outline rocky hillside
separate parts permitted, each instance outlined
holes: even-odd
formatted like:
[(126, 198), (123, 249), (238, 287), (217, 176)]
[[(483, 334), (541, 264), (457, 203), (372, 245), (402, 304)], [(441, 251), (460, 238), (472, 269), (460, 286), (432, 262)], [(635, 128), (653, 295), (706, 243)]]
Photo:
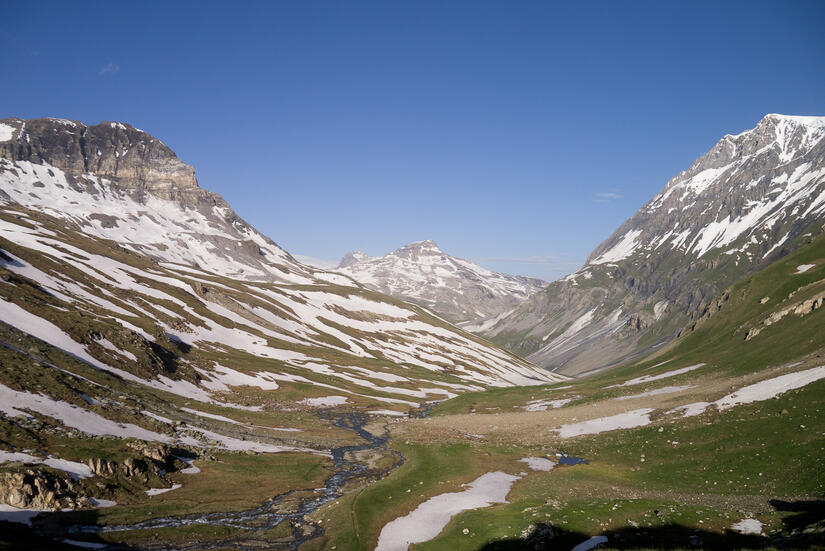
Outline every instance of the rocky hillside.
[(670, 340), (692, 317), (706, 308), (713, 296), (736, 280), (767, 265), (823, 231), (825, 209), (825, 118), (767, 115), (753, 130), (723, 137), (708, 153), (696, 160), (690, 168), (671, 179), (661, 191), (591, 253), (582, 269), (537, 294), (483, 334), (541, 365), (571, 374), (609, 366)]
[(469, 261), (447, 255), (431, 240), (410, 243), (382, 257), (372, 258), (362, 252), (351, 252), (344, 256), (336, 270), (349, 276), (371, 289), (427, 307), (445, 318), (471, 331), (477, 331), (491, 324), (497, 316), (502, 315), (544, 287), (547, 283), (538, 279), (519, 276), (513, 276), (490, 271)]
[(109, 121), (89, 127), (77, 121), (47, 118), (34, 120), (0, 119), (0, 197), (70, 221), (86, 234), (115, 241), (124, 248), (170, 262), (198, 266), (217, 274), (251, 280), (308, 283), (323, 281), (345, 282), (343, 278), (304, 267), (271, 240), (258, 232), (237, 215), (220, 196), (199, 187), (192, 167), (184, 163), (161, 141), (127, 124)]
[(11, 336), (17, 330), (90, 365), (143, 386), (213, 404), (215, 394), (238, 385), (270, 390), (296, 385), (303, 390), (265, 399), (298, 399), (335, 393), (343, 402), (357, 400), (404, 408), (473, 388), (555, 380), (553, 376), (442, 321), (422, 309), (354, 285), (349, 278), (304, 266), (240, 219), (219, 196), (198, 188), (191, 168), (179, 161), (166, 146), (142, 131), (115, 122), (88, 127), (68, 120), (3, 121), (0, 171), (0, 323)]

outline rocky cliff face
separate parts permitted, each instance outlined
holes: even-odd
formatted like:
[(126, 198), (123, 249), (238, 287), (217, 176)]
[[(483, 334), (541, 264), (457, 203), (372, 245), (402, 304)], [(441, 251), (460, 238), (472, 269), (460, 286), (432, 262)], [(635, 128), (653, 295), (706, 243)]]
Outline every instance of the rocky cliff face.
[(608, 366), (668, 340), (717, 293), (736, 280), (772, 262), (822, 230), (825, 207), (825, 118), (768, 115), (753, 129), (735, 136), (727, 135), (707, 153), (667, 183), (666, 187), (592, 252), (583, 268), (539, 293), (485, 333), (488, 337), (546, 367), (572, 373)]
[(65, 172), (77, 174), (87, 173), (110, 180), (123, 188), (148, 191), (166, 199), (204, 197), (211, 195), (198, 187), (193, 168), (179, 160), (165, 144), (146, 133), (129, 125), (116, 122), (104, 122), (90, 127), (75, 121), (47, 118), (24, 121), (19, 119), (3, 119), (0, 123), (10, 128), (11, 139), (0, 143), (0, 156), (10, 161), (27, 161), (39, 164), (48, 164)]
[(320, 280), (346, 280), (302, 265), (272, 241), (258, 232), (238, 216), (220, 196), (199, 187), (192, 167), (184, 163), (161, 141), (132, 126), (116, 122), (106, 122), (91, 126), (63, 119), (13, 119), (0, 119), (0, 196), (35, 209), (68, 219), (88, 234), (116, 241), (126, 248), (166, 261), (204, 267), (222, 274), (252, 280), (309, 283)]
[(373, 258), (361, 252), (354, 252), (346, 254), (339, 265), (338, 270), (370, 288), (429, 308), (445, 318), (471, 331), (476, 331), (490, 323), (489, 319), (494, 318), (508, 311), (544, 287), (546, 283), (537, 279), (493, 272), (466, 260), (447, 255), (432, 240), (412, 243), (381, 257)]

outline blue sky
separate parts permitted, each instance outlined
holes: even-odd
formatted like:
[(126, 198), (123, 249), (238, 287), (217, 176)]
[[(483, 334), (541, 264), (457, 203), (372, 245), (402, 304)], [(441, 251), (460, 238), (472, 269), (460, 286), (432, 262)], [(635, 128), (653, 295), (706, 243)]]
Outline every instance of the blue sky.
[(825, 2), (311, 2), (212, 3), (36, 2), (7, 0), (0, 5), (0, 117), (63, 117), (91, 123), (107, 120), (127, 121), (163, 140), (196, 169), (201, 186), (222, 194), (239, 214), (291, 252), (334, 259), (355, 248), (377, 256), (414, 240), (433, 239), (447, 252), (498, 270), (553, 279), (577, 268), (589, 252), (666, 183), (724, 135), (753, 127), (766, 112), (825, 116)]

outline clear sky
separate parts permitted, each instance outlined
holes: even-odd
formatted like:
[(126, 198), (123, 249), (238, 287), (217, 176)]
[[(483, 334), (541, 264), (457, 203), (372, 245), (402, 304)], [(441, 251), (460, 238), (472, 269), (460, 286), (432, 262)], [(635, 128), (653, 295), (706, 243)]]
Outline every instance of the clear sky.
[(765, 113), (825, 115), (825, 1), (662, 2), (357, 2), (43, 2), (1, 0), (0, 7), (0, 116), (71, 118), (93, 124), (107, 119), (128, 122), (160, 138), (196, 169), (201, 186), (222, 194), (239, 214), (291, 252), (334, 260), (353, 248), (377, 256), (414, 240), (433, 239), (447, 252), (498, 270), (553, 279), (576, 269), (591, 250), (662, 187), (725, 134), (752, 128)]

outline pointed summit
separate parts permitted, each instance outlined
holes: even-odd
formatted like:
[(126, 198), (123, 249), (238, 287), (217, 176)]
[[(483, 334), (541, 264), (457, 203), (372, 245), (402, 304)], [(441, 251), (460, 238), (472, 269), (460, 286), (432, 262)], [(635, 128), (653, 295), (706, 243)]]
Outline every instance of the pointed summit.
[(338, 265), (336, 269), (341, 269), (366, 260), (373, 258), (360, 251), (353, 251), (344, 255)]
[(372, 289), (428, 307), (450, 321), (478, 325), (510, 309), (545, 286), (545, 282), (537, 279), (495, 273), (469, 261), (447, 255), (433, 240), (424, 240), (407, 244), (380, 258), (370, 258), (362, 253), (350, 253), (342, 259), (339, 270)]

